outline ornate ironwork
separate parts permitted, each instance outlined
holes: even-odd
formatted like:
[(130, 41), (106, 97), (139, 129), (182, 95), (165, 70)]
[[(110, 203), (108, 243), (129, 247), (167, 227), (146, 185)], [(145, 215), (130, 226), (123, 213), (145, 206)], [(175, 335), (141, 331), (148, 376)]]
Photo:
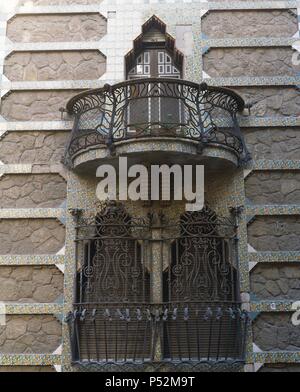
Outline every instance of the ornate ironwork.
[(244, 107), (244, 102), (240, 96), (228, 89), (207, 86), (204, 82), (199, 85), (191, 82), (175, 79), (150, 78), (146, 79), (131, 80), (117, 84), (113, 86), (107, 85), (102, 88), (81, 93), (70, 100), (67, 105), (68, 112), (75, 115), (75, 123), (69, 144), (66, 152), (65, 163), (71, 166), (74, 158), (78, 152), (106, 145), (110, 147), (115, 143), (132, 138), (145, 137), (173, 137), (192, 140), (198, 143), (200, 147), (207, 145), (221, 146), (229, 149), (238, 156), (239, 161), (248, 160), (249, 156), (237, 119), (237, 112), (242, 111)]
[(247, 312), (242, 312), (237, 304), (179, 303), (164, 304), (130, 305), (125, 306), (108, 304), (94, 305), (77, 305), (67, 319), (69, 323), (74, 362), (84, 362), (108, 364), (129, 363), (138, 364), (154, 362), (159, 353), (160, 361), (175, 363), (189, 361), (198, 362), (243, 361), (248, 320)]
[(235, 242), (236, 240), (234, 226), (230, 225), (230, 221), (221, 220), (217, 217), (216, 213), (206, 206), (202, 211), (194, 212), (187, 212), (181, 217), (180, 224), (180, 235), (172, 242), (172, 259), (170, 267), (168, 270), (169, 296), (172, 300), (203, 301), (207, 300), (212, 301), (224, 300), (235, 301), (237, 297), (237, 259)]
[[(247, 313), (241, 311), (238, 290), (238, 271), (236, 247), (236, 227), (230, 218), (220, 218), (207, 206), (201, 211), (184, 213), (178, 222), (170, 222), (161, 214), (151, 214), (135, 219), (129, 215), (122, 205), (108, 204), (93, 218), (80, 214), (77, 225), (77, 238), (78, 272), (76, 278), (76, 297), (73, 311), (68, 316), (73, 357), (73, 361), (105, 364), (132, 363), (142, 364), (157, 361), (179, 362), (190, 361), (243, 361), (248, 318)], [(160, 301), (153, 301), (157, 296), (157, 290), (161, 290)], [(160, 276), (154, 275), (154, 269), (161, 271)], [(155, 255), (159, 247), (160, 253)]]

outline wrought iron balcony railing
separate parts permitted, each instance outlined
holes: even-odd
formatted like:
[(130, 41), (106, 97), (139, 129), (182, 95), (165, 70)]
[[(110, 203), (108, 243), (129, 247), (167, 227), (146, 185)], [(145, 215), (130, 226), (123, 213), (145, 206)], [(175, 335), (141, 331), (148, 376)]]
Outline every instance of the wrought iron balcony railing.
[(244, 362), (248, 320), (248, 314), (240, 310), (239, 303), (197, 303), (182, 303), (142, 304), (137, 305), (120, 303), (116, 304), (77, 304), (67, 318), (70, 331), (73, 362), (96, 364), (103, 366), (129, 364), (138, 366), (156, 363), (157, 365), (163, 362), (180, 365), (185, 369), (200, 363), (224, 363), (231, 364)]
[(112, 149), (115, 143), (134, 138), (174, 137), (198, 142), (199, 151), (207, 145), (217, 146), (229, 149), (237, 156), (239, 162), (248, 160), (249, 156), (237, 119), (237, 113), (244, 109), (244, 101), (240, 96), (228, 89), (207, 86), (205, 83), (199, 84), (177, 79), (156, 79), (150, 78), (126, 81), (112, 86), (106, 85), (101, 89), (92, 90), (81, 93), (70, 100), (67, 105), (68, 113), (75, 115), (75, 123), (69, 144), (66, 152), (65, 163), (72, 167), (72, 161), (77, 153), (106, 145)]

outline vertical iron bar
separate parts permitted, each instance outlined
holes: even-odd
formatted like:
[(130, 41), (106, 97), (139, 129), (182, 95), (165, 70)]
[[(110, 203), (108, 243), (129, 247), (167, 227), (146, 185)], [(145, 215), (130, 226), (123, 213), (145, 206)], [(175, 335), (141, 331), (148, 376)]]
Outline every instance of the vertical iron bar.
[(78, 350), (78, 357), (80, 361), (81, 359), (81, 351), (79, 335), (78, 326), (78, 321), (77, 316), (74, 321), (75, 328), (75, 332), (76, 342)]
[(231, 301), (235, 301), (236, 299), (236, 283), (234, 277), (234, 270), (238, 271), (237, 270), (236, 266), (235, 266), (232, 264), (233, 263), (235, 264), (235, 262), (232, 257), (232, 247), (229, 241), (229, 255), (230, 259), (228, 259), (233, 261), (230, 264), (229, 262), (230, 267), (231, 285)]
[(95, 337), (96, 349), (97, 361), (99, 362), (100, 355), (99, 354), (98, 339), (97, 335), (96, 322), (96, 318), (95, 316), (93, 321), (94, 327), (94, 333)]
[(84, 326), (83, 330), (85, 330), (86, 342), (86, 347), (88, 360), (90, 363), (90, 355), (89, 342), (88, 335), (89, 337), (88, 331), (88, 327), (85, 319), (84, 321), (83, 319), (82, 323)]
[[(182, 360), (181, 347), (180, 338), (180, 334), (179, 329), (180, 331), (179, 325), (177, 317), (174, 321), (175, 321), (176, 328), (177, 342), (178, 349), (179, 359)], [(179, 318), (179, 315), (178, 316)]]
[(156, 351), (157, 333), (157, 323), (155, 315), (154, 317), (154, 325), (152, 335), (152, 342), (151, 357), (152, 362), (155, 359)]
[(148, 321), (149, 322), (147, 319), (147, 317), (146, 315), (145, 324), (144, 336), (143, 347), (142, 358), (142, 362), (144, 362), (145, 358), (146, 349), (147, 339)]
[(104, 316), (104, 332), (105, 348), (105, 353), (106, 363), (108, 360), (108, 351), (107, 342), (108, 344), (107, 337), (107, 329), (106, 320)]
[(118, 359), (118, 323), (119, 321), (116, 316), (115, 325), (115, 360), (117, 363)]
[[(124, 293), (126, 301), (130, 300), (130, 298), (128, 296), (129, 292), (128, 287), (128, 270), (130, 265), (131, 267), (130, 253), (129, 248), (130, 250), (130, 240), (126, 239), (124, 244), (125, 250), (125, 256), (126, 260), (125, 265), (125, 282)], [(131, 276), (130, 277), (131, 279)]]
[(190, 361), (191, 359), (191, 355), (190, 344), (190, 340), (189, 329), (188, 324), (189, 320), (186, 320), (184, 321), (185, 325), (187, 339), (188, 353), (188, 357)]
[(198, 359), (200, 362), (200, 347), (199, 330), (199, 322), (198, 320), (199, 312), (197, 309), (196, 314), (196, 322), (197, 338), (197, 349)]
[[(229, 311), (230, 324), (230, 328), (228, 330), (234, 335), (235, 335), (234, 324), (233, 326), (234, 320), (231, 315)], [(225, 356), (225, 360), (229, 359), (228, 358), (230, 348), (228, 344), (227, 346), (226, 354)], [(229, 336), (231, 336), (230, 334)]]
[(137, 344), (139, 336), (139, 329), (140, 325), (140, 321), (138, 318), (137, 323), (135, 334), (135, 345), (134, 347), (133, 362), (137, 361), (136, 360), (137, 348)]
[(169, 327), (169, 321), (168, 318), (165, 322), (166, 327), (167, 339), (168, 347), (170, 355), (171, 362), (173, 359), (173, 350), (171, 338)]
[(87, 291), (88, 295), (87, 298), (87, 302), (91, 302), (90, 293), (90, 287), (91, 285), (90, 278), (91, 280), (90, 275), (91, 255), (91, 240), (88, 240), (88, 256), (87, 254), (88, 260), (88, 266), (87, 283)]
[[(169, 249), (169, 257), (168, 274), (168, 283), (167, 281), (168, 287), (168, 300), (169, 302), (172, 301), (172, 289), (171, 291), (172, 285), (172, 279), (171, 275), (172, 269), (172, 245), (170, 240)], [(177, 243), (177, 239), (175, 239), (175, 244)]]
[(217, 353), (216, 360), (220, 359), (219, 358), (220, 349), (221, 339), (222, 325), (223, 315), (221, 315), (220, 318), (219, 323), (218, 338), (217, 349)]
[(135, 288), (134, 297), (134, 301), (137, 302), (138, 302), (139, 298), (138, 299), (139, 285), (138, 267), (137, 263), (138, 251), (137, 240), (134, 240), (134, 263), (135, 275), (134, 280), (135, 278), (135, 282), (133, 282)]
[[(178, 271), (179, 259), (179, 245), (177, 240), (176, 242), (176, 268)], [(178, 286), (176, 287), (180, 286), (177, 284), (179, 283), (178, 280), (179, 279), (177, 275), (175, 279), (176, 281), (175, 287)], [(177, 293), (174, 293), (174, 298), (176, 294), (176, 300), (178, 300), (178, 296)]]
[(129, 321), (126, 320), (126, 327), (125, 342), (125, 349), (124, 360), (126, 363), (127, 359), (127, 355), (128, 341), (128, 325)]
[(246, 313), (243, 328), (243, 335), (242, 348), (241, 359), (244, 360), (245, 358), (245, 353), (247, 337), (248, 327), (248, 316)]
[(210, 360), (211, 346), (212, 330), (213, 319), (213, 315), (211, 315), (209, 330), (209, 334), (208, 349), (208, 354), (207, 358), (208, 362)]
[(146, 282), (146, 266), (147, 254), (145, 254), (147, 249), (147, 243), (145, 247), (145, 241), (142, 241), (141, 244), (141, 253), (142, 261), (141, 259), (142, 269), (142, 297), (143, 297), (142, 301), (145, 302), (146, 302), (146, 294), (145, 296), (146, 290), (146, 286), (145, 288)]
[(235, 330), (236, 328), (235, 335), (235, 342), (234, 346), (233, 355), (237, 358), (239, 357), (239, 353), (241, 334), (241, 328), (240, 317), (237, 310), (236, 308), (235, 326)]

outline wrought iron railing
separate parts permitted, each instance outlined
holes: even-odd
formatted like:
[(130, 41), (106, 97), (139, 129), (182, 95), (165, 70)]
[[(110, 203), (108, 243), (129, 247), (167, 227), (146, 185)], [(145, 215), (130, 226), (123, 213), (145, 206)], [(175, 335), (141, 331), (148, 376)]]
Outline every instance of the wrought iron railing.
[(239, 95), (228, 89), (207, 86), (205, 83), (199, 84), (176, 79), (156, 79), (150, 78), (123, 82), (112, 86), (106, 85), (101, 89), (92, 90), (81, 93), (70, 100), (67, 105), (68, 113), (75, 115), (74, 128), (66, 151), (65, 162), (70, 167), (77, 153), (106, 145), (112, 150), (116, 142), (141, 137), (145, 138), (168, 137), (186, 139), (195, 141), (198, 145), (200, 151), (206, 145), (220, 146), (230, 149), (237, 157), (240, 162), (250, 159), (237, 119), (237, 113), (244, 109), (244, 101)]
[(206, 303), (197, 303), (129, 304), (77, 304), (67, 318), (70, 330), (73, 363), (96, 363), (104, 365), (110, 363), (119, 364), (126, 363), (141, 364), (149, 362), (177, 362), (186, 363), (205, 362), (244, 361), (248, 319), (248, 314), (240, 310), (239, 303)]
[(75, 302), (73, 310), (68, 316), (73, 362), (80, 363), (117, 364), (128, 363), (135, 364), (171, 362), (198, 363), (243, 362), (248, 319), (247, 313), (241, 310), (239, 291), (236, 221), (230, 217), (220, 217), (206, 205), (200, 212), (184, 212), (176, 222), (162, 214), (150, 213), (143, 217), (132, 217), (122, 204), (106, 203), (96, 215), (76, 213), (76, 253)]

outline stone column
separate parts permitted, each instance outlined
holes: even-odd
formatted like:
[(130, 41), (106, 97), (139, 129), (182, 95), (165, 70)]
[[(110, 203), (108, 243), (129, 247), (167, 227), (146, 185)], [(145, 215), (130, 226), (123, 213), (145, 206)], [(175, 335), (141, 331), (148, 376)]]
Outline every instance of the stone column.
[[(155, 304), (161, 304), (163, 301), (163, 253), (162, 230), (162, 215), (158, 213), (158, 214), (153, 215), (152, 228), (151, 252), (150, 256), (151, 258), (150, 262), (151, 268), (151, 302)], [(156, 329), (160, 327), (160, 320), (153, 333), (153, 338), (158, 340), (153, 340), (154, 348), (154, 361), (161, 361), (162, 357), (162, 350), (161, 333)], [(161, 316), (156, 314), (153, 314), (154, 319)], [(155, 309), (155, 312), (159, 307), (158, 305)]]

